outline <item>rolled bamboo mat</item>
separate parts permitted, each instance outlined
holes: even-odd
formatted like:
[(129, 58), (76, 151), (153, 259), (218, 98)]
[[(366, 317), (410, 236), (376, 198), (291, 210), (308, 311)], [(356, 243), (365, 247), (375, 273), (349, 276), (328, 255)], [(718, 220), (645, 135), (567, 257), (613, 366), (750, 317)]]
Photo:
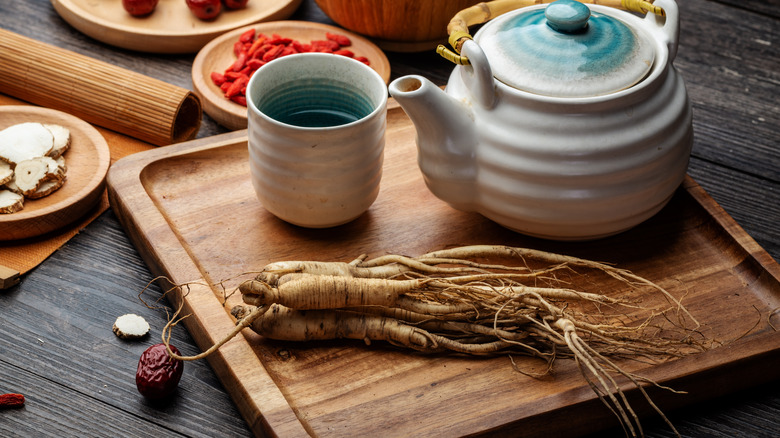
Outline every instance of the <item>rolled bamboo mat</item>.
[(199, 130), (202, 117), (201, 101), (191, 91), (141, 74), (4, 30), (0, 28), (0, 92), (42, 106), (63, 111), (89, 122), (133, 137), (158, 146), (181, 142), (194, 138)]

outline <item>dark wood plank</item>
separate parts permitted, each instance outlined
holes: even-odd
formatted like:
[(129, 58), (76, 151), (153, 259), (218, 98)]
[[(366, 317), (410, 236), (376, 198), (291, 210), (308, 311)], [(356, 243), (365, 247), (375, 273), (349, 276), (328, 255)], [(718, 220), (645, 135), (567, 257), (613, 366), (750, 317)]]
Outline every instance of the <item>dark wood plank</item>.
[(689, 173), (774, 259), (780, 261), (780, 185), (752, 175), (741, 173), (729, 168), (718, 166), (709, 161), (693, 158), (689, 166)]
[(688, 0), (679, 2), (682, 20), (679, 50), (675, 65), (683, 76), (693, 105), (695, 133), (694, 156), (764, 179), (776, 182), (780, 181), (780, 154), (778, 148), (777, 128), (780, 123), (780, 107), (777, 103), (778, 71), (780, 56), (780, 47), (777, 43), (777, 21), (753, 12), (746, 11), (704, 0)]
[(712, 0), (715, 2), (725, 4), (733, 7), (756, 12), (776, 18), (780, 18), (780, 0)]
[[(35, 425), (46, 435), (74, 435), (74, 427), (97, 431), (106, 424), (108, 435), (123, 434), (122, 423), (127, 423), (127, 434), (137, 436), (132, 427), (143, 433), (158, 430), (208, 436), (249, 434), (245, 424), (236, 414), (235, 407), (205, 360), (185, 364), (186, 372), (173, 403), (163, 406), (154, 406), (143, 399), (135, 388), (135, 372), (140, 354), (149, 346), (160, 341), (161, 330), (167, 319), (165, 311), (146, 308), (137, 296), (152, 278), (148, 270), (125, 236), (112, 212), (108, 212), (57, 252), (55, 256), (24, 278), (19, 286), (0, 294), (1, 363), (6, 372), (0, 373), (0, 392), (21, 392), (29, 398), (26, 409), (14, 412), (15, 418), (23, 424)], [(145, 317), (152, 327), (150, 335), (141, 341), (121, 341), (112, 332), (113, 320), (125, 313), (135, 313)], [(175, 330), (172, 342), (186, 354), (195, 354), (199, 351), (185, 330)], [(15, 422), (0, 421), (0, 436), (11, 436), (16, 429)], [(142, 298), (153, 304), (162, 296), (159, 288), (153, 286)], [(85, 416), (76, 421), (71, 418), (79, 409)], [(103, 433), (86, 433), (97, 437)], [(42, 417), (53, 421), (40, 422)]]

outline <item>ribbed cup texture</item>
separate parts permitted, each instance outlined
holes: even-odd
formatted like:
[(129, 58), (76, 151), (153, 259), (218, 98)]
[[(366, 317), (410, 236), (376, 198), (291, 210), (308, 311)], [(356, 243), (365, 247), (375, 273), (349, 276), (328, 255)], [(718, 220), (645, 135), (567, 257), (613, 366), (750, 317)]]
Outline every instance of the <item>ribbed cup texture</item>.
[(320, 54), (303, 54), (281, 58), (263, 67), (250, 82), (247, 93), (249, 100), (248, 122), (250, 165), (253, 184), (258, 198), (267, 210), (281, 219), (296, 225), (313, 228), (324, 228), (344, 224), (358, 217), (370, 207), (378, 195), (382, 171), (385, 137), (387, 88), (380, 76), (361, 63), (338, 55)]

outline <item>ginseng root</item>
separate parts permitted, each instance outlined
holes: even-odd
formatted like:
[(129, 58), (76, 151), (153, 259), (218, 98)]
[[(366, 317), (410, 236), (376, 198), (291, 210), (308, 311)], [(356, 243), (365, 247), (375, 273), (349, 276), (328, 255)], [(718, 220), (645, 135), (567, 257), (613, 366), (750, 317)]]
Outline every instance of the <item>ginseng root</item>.
[[(237, 319), (236, 329), (225, 339), (198, 356), (175, 358), (183, 360), (205, 357), (247, 327), (266, 338), (284, 341), (308, 341), (340, 339), (387, 342), (395, 346), (426, 352), (453, 352), (470, 355), (523, 354), (547, 360), (549, 371), (557, 358), (575, 359), (587, 383), (612, 411), (630, 436), (642, 435), (641, 425), (612, 375), (627, 377), (660, 414), (641, 386), (648, 381), (624, 371), (612, 360), (616, 358), (661, 361), (706, 349), (704, 340), (694, 341), (699, 324), (682, 303), (663, 287), (632, 272), (603, 263), (565, 255), (524, 248), (476, 245), (435, 251), (416, 257), (389, 254), (371, 259), (361, 255), (349, 263), (291, 261), (270, 263), (253, 279), (241, 283), (238, 288), (245, 304), (234, 306), (230, 313)], [(654, 308), (645, 308), (638, 298), (655, 295), (663, 297)], [(163, 332), (163, 342), (167, 341), (175, 320)], [(590, 270), (597, 275), (586, 278)], [(592, 289), (611, 291), (607, 294)]]
[[(369, 315), (351, 311), (323, 310), (295, 310), (274, 303), (262, 316), (254, 320), (250, 327), (257, 333), (270, 339), (292, 341), (329, 340), (336, 339), (352, 339), (363, 340), (368, 344), (373, 340), (383, 340), (395, 345), (423, 351), (432, 351), (437, 350), (436, 342), (423, 330), (403, 324), (396, 320), (378, 315)], [(252, 312), (254, 308), (237, 304), (230, 313), (239, 320)]]
[[(362, 340), (368, 345), (373, 341), (385, 341), (393, 345), (428, 352), (437, 352), (447, 350), (478, 355), (497, 352), (510, 344), (503, 341), (492, 341), (481, 343), (461, 342), (431, 333), (425, 330), (385, 316), (342, 310), (294, 310), (274, 303), (269, 310), (253, 321), (250, 327), (257, 333), (270, 339), (292, 341), (331, 340), (336, 339), (353, 339)], [(258, 309), (249, 306), (237, 305), (231, 310), (231, 314), (238, 319), (251, 314)]]

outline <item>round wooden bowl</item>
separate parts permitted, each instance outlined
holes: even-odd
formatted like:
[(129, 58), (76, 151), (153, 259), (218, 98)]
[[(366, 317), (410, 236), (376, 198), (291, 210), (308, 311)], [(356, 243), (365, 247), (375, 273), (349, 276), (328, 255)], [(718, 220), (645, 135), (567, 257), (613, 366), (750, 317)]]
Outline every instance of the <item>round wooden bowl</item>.
[(62, 125), (70, 130), (71, 138), (71, 146), (63, 155), (67, 166), (66, 181), (62, 187), (49, 195), (36, 200), (26, 199), (22, 210), (9, 214), (0, 214), (0, 241), (15, 240), (38, 236), (68, 225), (83, 217), (93, 207), (99, 202), (105, 186), (105, 179), (110, 163), (110, 151), (107, 143), (101, 134), (92, 125), (70, 114), (42, 107), (9, 105), (0, 107), (0, 130), (22, 122), (36, 122)]
[(473, 0), (315, 0), (316, 3), (328, 17), (344, 28), (373, 39), (381, 47), (386, 50), (401, 52), (414, 52), (432, 49), (447, 39), (447, 25), (453, 16), (461, 10), (481, 2)]
[(245, 9), (231, 10), (224, 8), (216, 19), (208, 21), (201, 20), (194, 16), (187, 6), (184, 0), (160, 0), (154, 12), (146, 17), (133, 17), (125, 11), (120, 0), (95, 1), (91, 0), (51, 0), (54, 9), (68, 23), (81, 32), (104, 43), (127, 49), (150, 53), (195, 53), (214, 38), (233, 29), (258, 22), (284, 19), (293, 14), (303, 0), (266, 1), (262, 0), (250, 0)]
[(247, 107), (228, 100), (210, 78), (212, 72), (223, 72), (237, 59), (233, 53), (233, 46), (241, 34), (247, 30), (254, 28), (258, 34), (263, 33), (267, 35), (276, 34), (308, 43), (309, 41), (325, 39), (328, 32), (344, 35), (350, 38), (352, 45), (348, 48), (357, 56), (364, 56), (369, 60), (369, 64), (388, 84), (390, 77), (390, 64), (382, 50), (366, 39), (358, 35), (340, 28), (320, 23), (287, 20), (257, 24), (234, 30), (219, 37), (210, 42), (197, 54), (192, 67), (193, 91), (200, 99), (204, 111), (219, 124), (231, 130), (247, 129)]

